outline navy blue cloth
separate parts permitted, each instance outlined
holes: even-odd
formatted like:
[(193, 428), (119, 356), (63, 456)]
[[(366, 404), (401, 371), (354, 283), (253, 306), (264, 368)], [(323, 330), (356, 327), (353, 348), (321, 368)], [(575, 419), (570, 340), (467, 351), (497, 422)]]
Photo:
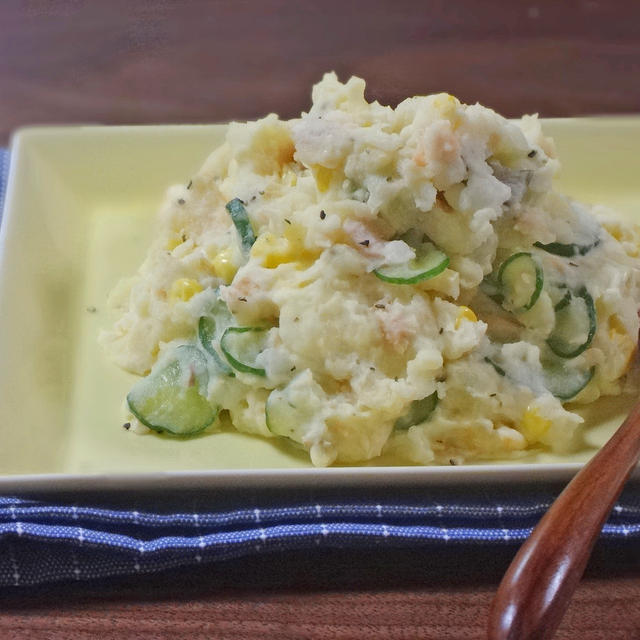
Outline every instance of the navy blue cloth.
[[(222, 491), (160, 495), (153, 493), (137, 495), (124, 493), (33, 499), (11, 496), (0, 497), (0, 586), (23, 586), (61, 580), (81, 580), (118, 575), (133, 575), (262, 553), (333, 547), (377, 548), (407, 546), (413, 547), (458, 544), (512, 544), (524, 540), (559, 492), (557, 487), (517, 489), (483, 487), (474, 489), (404, 488), (344, 490), (333, 494), (326, 491), (262, 492)], [(636, 491), (628, 490), (617, 504), (601, 535), (606, 539), (640, 538), (640, 502)], [(0, 149), (0, 212), (4, 196), (9, 160), (8, 151)]]

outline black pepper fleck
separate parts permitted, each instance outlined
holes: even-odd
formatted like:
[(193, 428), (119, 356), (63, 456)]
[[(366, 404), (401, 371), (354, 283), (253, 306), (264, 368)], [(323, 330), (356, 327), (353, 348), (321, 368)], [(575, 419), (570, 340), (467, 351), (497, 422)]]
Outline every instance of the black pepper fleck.
[(497, 395), (497, 393), (492, 393), (491, 392), (490, 397), (496, 397)]
[(239, 297), (238, 300), (243, 302), (247, 302), (247, 299), (244, 297)]
[(185, 204), (185, 200), (183, 198), (179, 198), (178, 201), (177, 201), (179, 205), (183, 205)]
[(535, 150), (532, 150), (528, 153), (528, 157), (531, 158), (533, 158), (536, 154), (538, 152), (534, 149)]
[(94, 306), (88, 306), (86, 309), (87, 312), (91, 313), (95, 313), (97, 312), (97, 308)]
[(368, 368), (372, 371), (375, 371), (376, 370), (374, 366), (373, 368), (372, 366)]
[(192, 180), (190, 180), (186, 188), (187, 188), (187, 190), (191, 189), (192, 185)]
[(371, 242), (367, 239), (359, 243), (361, 245), (365, 247), (368, 247), (370, 243)]
[(321, 210), (320, 215), (320, 219), (323, 220), (326, 218), (326, 214), (324, 210)]
[(384, 304), (378, 303), (373, 306), (378, 309), (384, 309), (386, 308)]
[(290, 371), (292, 372), (296, 370), (296, 366), (292, 366), (294, 367), (291, 367)]
[(444, 331), (445, 330), (441, 327), (439, 330), (439, 335), (442, 335)]
[(449, 460), (450, 465), (455, 466), (457, 465), (457, 462), (453, 458)]
[(181, 237), (183, 243), (186, 242), (187, 238), (186, 234), (183, 233)]
[(131, 426), (131, 424), (130, 422), (126, 422), (123, 424), (123, 428), (126, 430), (129, 430)]
[(284, 221), (286, 223), (290, 225), (292, 224), (291, 221), (285, 218)]
[(394, 381), (397, 382), (398, 382), (398, 377), (396, 377), (398, 376), (394, 377)]
[(569, 262), (568, 264), (573, 267), (578, 267), (578, 264), (577, 264), (573, 262)]
[(259, 190), (259, 195), (264, 195), (265, 191), (264, 193), (264, 190), (260, 191)]

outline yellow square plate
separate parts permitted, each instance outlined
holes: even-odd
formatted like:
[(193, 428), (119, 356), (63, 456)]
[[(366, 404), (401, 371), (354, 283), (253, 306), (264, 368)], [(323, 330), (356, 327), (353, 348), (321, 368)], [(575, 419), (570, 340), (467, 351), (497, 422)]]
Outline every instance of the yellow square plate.
[[(114, 321), (105, 306), (107, 294), (120, 277), (133, 273), (146, 253), (154, 216), (168, 185), (188, 181), (212, 149), (223, 140), (225, 125), (193, 126), (36, 128), (19, 131), (13, 138), (11, 169), (0, 240), (0, 490), (175, 486), (277, 486), (412, 483), (449, 483), (567, 478), (581, 465), (621, 422), (633, 400), (629, 397), (604, 400), (586, 412), (585, 449), (570, 457), (535, 454), (517, 463), (448, 467), (379, 466), (313, 469), (304, 456), (276, 442), (229, 431), (184, 441), (130, 434), (121, 427), (122, 401), (134, 378), (108, 361), (95, 341), (99, 330)], [(640, 146), (640, 118), (596, 118), (545, 121), (545, 131), (555, 137), (563, 167), (558, 187), (583, 201), (605, 203), (640, 222), (640, 189), (638, 153)]]

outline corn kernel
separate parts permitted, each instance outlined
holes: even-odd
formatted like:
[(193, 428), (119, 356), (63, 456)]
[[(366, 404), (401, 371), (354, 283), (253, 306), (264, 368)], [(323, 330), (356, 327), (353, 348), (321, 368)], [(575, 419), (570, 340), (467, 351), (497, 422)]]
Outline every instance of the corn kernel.
[(182, 237), (180, 236), (174, 236), (169, 239), (167, 243), (166, 248), (168, 251), (172, 251), (183, 242)]
[(609, 325), (609, 335), (611, 339), (615, 339), (615, 334), (627, 335), (627, 331), (626, 328), (620, 319), (615, 313), (609, 317), (608, 323)]
[(332, 176), (332, 171), (329, 169), (320, 165), (315, 165), (312, 169), (317, 188), (320, 193), (323, 193), (327, 191), (330, 185)]
[(474, 323), (478, 321), (476, 314), (467, 306), (461, 306), (459, 309), (458, 315), (455, 322), (455, 329), (458, 330), (463, 320), (467, 320)]
[[(617, 315), (613, 314), (609, 318), (608, 322), (609, 328), (608, 332), (610, 341), (614, 343), (623, 356), (620, 369), (618, 375), (622, 375), (628, 368), (630, 364), (636, 348), (636, 343), (628, 333), (625, 326)], [(615, 372), (615, 368), (610, 372), (611, 373)]]
[(637, 257), (640, 253), (640, 234), (637, 226), (626, 225), (617, 221), (607, 221), (602, 222), (604, 227), (618, 242), (623, 243), (625, 252), (632, 257)]
[(263, 266), (267, 268), (275, 268), (281, 264), (293, 262), (297, 269), (306, 269), (316, 258), (318, 253), (306, 249), (304, 245), (304, 229), (296, 224), (287, 225), (284, 231), (284, 237), (279, 237), (269, 232), (263, 233), (258, 237), (251, 250), (251, 255), (255, 257), (261, 257)]
[(524, 413), (520, 425), (520, 430), (529, 443), (538, 442), (547, 432), (552, 425), (552, 421), (539, 415), (538, 408), (529, 406)]
[(293, 261), (295, 257), (295, 249), (287, 239), (283, 237), (278, 237), (268, 232), (259, 235), (251, 249), (251, 255), (254, 257), (261, 257), (263, 261), (263, 266), (270, 269), (284, 263)]
[(297, 186), (297, 175), (293, 170), (289, 170), (283, 175), (282, 180), (283, 184), (293, 187)]
[(211, 262), (211, 265), (215, 275), (223, 280), (224, 284), (229, 284), (233, 279), (237, 270), (237, 266), (232, 261), (232, 248), (228, 248), (218, 252)]
[(169, 294), (169, 300), (173, 303), (182, 301), (186, 302), (197, 293), (201, 292), (203, 288), (196, 280), (188, 278), (179, 278), (173, 282)]

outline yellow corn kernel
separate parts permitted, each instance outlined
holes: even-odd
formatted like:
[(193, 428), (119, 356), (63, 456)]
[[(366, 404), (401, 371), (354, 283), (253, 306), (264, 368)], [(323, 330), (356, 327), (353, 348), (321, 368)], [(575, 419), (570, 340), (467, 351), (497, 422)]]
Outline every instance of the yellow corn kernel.
[(626, 328), (620, 319), (615, 313), (609, 317), (608, 321), (609, 329), (609, 335), (610, 339), (615, 340), (617, 336), (615, 334), (627, 335), (627, 331)]
[(604, 227), (618, 242), (623, 243), (625, 252), (632, 257), (637, 257), (640, 253), (640, 229), (635, 225), (629, 225), (616, 221), (607, 220), (602, 223)]
[(263, 233), (258, 237), (251, 250), (251, 256), (262, 258), (262, 265), (267, 268), (275, 268), (281, 264), (288, 263), (295, 263), (296, 268), (301, 269), (307, 268), (317, 257), (317, 253), (307, 250), (304, 245), (304, 228), (292, 223), (285, 228), (283, 237), (279, 237), (269, 232)]
[(269, 232), (265, 232), (258, 237), (251, 249), (251, 255), (254, 257), (262, 257), (263, 267), (270, 268), (276, 268), (279, 264), (293, 261), (293, 249), (287, 239), (283, 237), (278, 237)]
[(293, 187), (297, 186), (297, 175), (293, 170), (289, 170), (283, 175), (282, 180), (283, 184)]
[(463, 320), (467, 320), (474, 323), (478, 321), (476, 314), (467, 306), (461, 306), (459, 309), (458, 315), (455, 322), (455, 329), (458, 330)]
[(444, 115), (447, 116), (451, 115), (457, 106), (460, 104), (457, 98), (449, 94), (443, 93), (435, 96), (433, 102), (434, 106), (443, 112)]
[(201, 292), (203, 289), (201, 285), (195, 280), (190, 278), (179, 278), (173, 282), (169, 294), (169, 298), (170, 302), (174, 303), (182, 301), (186, 302), (197, 293)]
[(178, 235), (177, 235), (170, 238), (167, 243), (166, 248), (168, 251), (172, 251), (178, 246), (183, 243), (182, 237)]
[(232, 248), (227, 248), (217, 253), (215, 257), (211, 261), (211, 265), (215, 275), (223, 280), (224, 284), (229, 284), (233, 279), (237, 271), (237, 266), (232, 261)]
[[(628, 333), (625, 326), (617, 315), (614, 314), (609, 317), (608, 322), (609, 329), (608, 333), (610, 341), (615, 343), (618, 349), (623, 355), (623, 360), (621, 360), (621, 367), (618, 375), (622, 375), (628, 368), (630, 364), (636, 348), (636, 343)], [(609, 373), (614, 373), (615, 369)]]
[(552, 421), (539, 415), (538, 408), (529, 406), (524, 413), (520, 425), (520, 430), (529, 443), (533, 443), (539, 441), (547, 432), (552, 425)]
[(320, 193), (323, 193), (327, 191), (330, 185), (332, 176), (332, 171), (329, 169), (320, 165), (314, 165), (312, 169), (317, 188)]

